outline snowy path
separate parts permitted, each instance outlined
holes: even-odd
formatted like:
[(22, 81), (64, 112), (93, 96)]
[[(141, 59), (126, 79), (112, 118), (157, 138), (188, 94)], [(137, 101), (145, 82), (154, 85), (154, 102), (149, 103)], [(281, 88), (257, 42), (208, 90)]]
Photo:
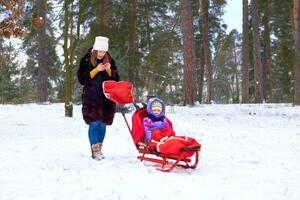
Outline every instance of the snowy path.
[[(215, 200), (219, 199), (234, 200), (267, 200), (300, 200), (300, 107), (292, 107), (286, 104), (240, 105), (206, 105), (194, 108), (180, 107), (174, 107), (175, 112), (166, 114), (173, 123), (177, 135), (186, 135), (196, 138), (203, 146), (200, 155), (200, 162), (197, 170), (189, 170), (177, 168), (170, 173), (164, 173), (156, 170), (152, 164), (141, 162), (136, 159), (137, 153), (128, 130), (122, 116), (118, 113), (115, 118), (113, 126), (107, 128), (107, 134), (104, 145), (105, 160), (98, 162), (91, 159), (87, 135), (87, 127), (82, 120), (80, 106), (74, 106), (74, 118), (64, 118), (64, 104), (39, 105), (33, 104), (24, 105), (0, 105), (0, 200), (12, 199), (17, 200), (50, 199), (85, 199), (119, 199), (123, 200), (148, 199), (196, 199)], [(131, 114), (126, 114), (130, 122)]]

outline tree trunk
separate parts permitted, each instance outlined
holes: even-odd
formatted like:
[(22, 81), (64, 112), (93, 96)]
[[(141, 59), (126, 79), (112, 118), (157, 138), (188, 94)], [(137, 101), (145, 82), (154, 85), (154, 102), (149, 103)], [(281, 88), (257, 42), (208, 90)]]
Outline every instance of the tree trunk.
[[(147, 55), (151, 54), (152, 48), (151, 35), (150, 18), (149, 4), (150, 4), (149, 0), (145, 0), (144, 2), (145, 4), (145, 8), (144, 17), (146, 24), (145, 23), (146, 32), (145, 34), (146, 38), (146, 42), (149, 54)], [(148, 95), (153, 96), (155, 96), (155, 84), (154, 77), (153, 73), (148, 73), (148, 79), (147, 83), (148, 89)], [(154, 70), (154, 66), (151, 62), (151, 60), (148, 60), (147, 63), (147, 67), (149, 71), (153, 72)]]
[(183, 34), (183, 46), (184, 68), (184, 104), (188, 104), (192, 106), (195, 101), (196, 97), (196, 89), (195, 85), (196, 81), (196, 65), (195, 44), (193, 26), (193, 21), (191, 5), (189, 1), (190, 0), (182, 0), (181, 3), (181, 26)]
[(203, 93), (203, 86), (204, 70), (204, 65), (202, 61), (200, 64), (199, 62), (199, 67), (197, 71), (198, 86), (197, 91), (198, 89), (198, 98), (200, 103), (202, 103)]
[[(202, 103), (203, 93), (203, 86), (204, 70), (204, 66), (205, 68), (203, 61), (200, 61), (198, 64), (197, 74), (197, 78), (198, 88), (197, 86), (198, 94), (198, 98), (200, 103)], [(203, 51), (203, 46), (200, 51), (201, 51), (201, 54), (205, 53)], [(202, 56), (199, 58), (204, 60), (204, 55), (199, 55)]]
[(271, 53), (270, 52), (270, 31), (269, 18), (270, 6), (268, 0), (267, 0), (263, 2), (264, 15), (262, 19), (263, 25), (264, 26), (263, 39), (264, 46), (263, 49), (264, 49), (263, 56), (262, 70), (263, 84), (263, 89), (264, 99), (271, 99), (272, 93), (271, 83), (272, 73)]
[(146, 38), (147, 41), (149, 52), (151, 48), (152, 48), (151, 39), (151, 33), (150, 29), (151, 31), (150, 24), (150, 12), (148, 7), (149, 3), (149, 0), (145, 0), (146, 7), (144, 8), (146, 9), (144, 15), (145, 13), (146, 29), (146, 36), (147, 40)]
[(40, 103), (46, 102), (48, 99), (48, 80), (47, 82), (48, 74), (48, 68), (46, 64), (46, 42), (45, 44), (46, 38), (46, 0), (38, 0), (40, 1), (37, 1), (38, 17), (44, 22), (38, 28), (37, 30), (38, 34), (38, 65), (37, 86), (37, 101)]
[(128, 68), (128, 74), (129, 80), (133, 81), (134, 85), (136, 79), (134, 76), (134, 71), (133, 69), (137, 70), (136, 66), (135, 65), (135, 60), (136, 42), (135, 44), (136, 38), (136, 23), (137, 19), (136, 12), (136, 0), (131, 0), (130, 3), (130, 27), (129, 44), (129, 49)]
[(264, 101), (263, 96), (265, 95), (263, 95), (262, 69), (261, 59), (260, 52), (259, 30), (259, 18), (257, 6), (257, 0), (252, 0), (253, 6), (252, 11), (253, 37), (253, 52), (254, 72), (254, 76), (255, 92), (254, 90), (255, 96), (255, 101), (256, 103), (260, 103)]
[(234, 57), (235, 74), (235, 83), (236, 93), (236, 97), (234, 97), (235, 103), (239, 103), (240, 101), (240, 93), (239, 78), (238, 63), (237, 58), (238, 60), (237, 55), (237, 51), (236, 46), (234, 41), (233, 45), (234, 45), (233, 51)]
[[(202, 35), (200, 32), (200, 37), (199, 52), (197, 52), (199, 57), (197, 65), (198, 67), (197, 71), (198, 87), (197, 86), (198, 92), (198, 98), (200, 103), (202, 103), (203, 93), (203, 87), (204, 69), (205, 65), (204, 64), (204, 56), (203, 39)], [(201, 27), (201, 21), (199, 18), (199, 27)]]
[(300, 105), (300, 55), (299, 57), (300, 53), (300, 4), (299, 0), (294, 0), (294, 22), (295, 30), (294, 34), (295, 44), (295, 60), (294, 69), (295, 73), (294, 100), (294, 105)]
[(243, 0), (243, 33), (242, 52), (242, 103), (248, 103), (249, 101), (249, 57), (248, 44), (249, 46), (248, 39), (248, 34), (249, 30), (248, 21), (248, 0)]
[[(70, 40), (72, 41), (70, 45), (70, 47), (68, 51), (70, 52), (70, 57), (69, 55), (70, 59), (70, 64), (74, 62), (75, 52), (75, 50), (77, 47), (80, 36), (80, 26), (82, 22), (82, 17), (83, 1), (81, 0), (79, 0), (78, 4), (79, 4), (77, 21), (76, 28), (76, 38), (75, 36), (74, 40)], [(73, 89), (73, 85), (72, 83), (72, 87)], [(72, 72), (71, 73), (72, 75)]]
[(105, 17), (105, 0), (100, 0), (99, 6), (99, 10), (100, 24), (100, 28), (99, 26), (100, 33), (101, 35), (105, 35), (106, 31), (105, 24), (106, 24), (105, 20), (106, 22)]
[(64, 0), (64, 7), (65, 11), (64, 20), (64, 31), (63, 29), (64, 42), (63, 46), (65, 66), (65, 111), (65, 116), (72, 117), (73, 115), (72, 93), (72, 69), (70, 63), (69, 57), (68, 40), (69, 17), (69, 0)]
[(203, 38), (204, 58), (205, 71), (207, 83), (207, 103), (212, 103), (210, 102), (214, 100), (213, 77), (212, 71), (213, 73), (211, 62), (211, 57), (209, 40), (208, 27), (208, 10), (209, 0), (199, 0), (199, 5), (201, 24), (201, 31)]

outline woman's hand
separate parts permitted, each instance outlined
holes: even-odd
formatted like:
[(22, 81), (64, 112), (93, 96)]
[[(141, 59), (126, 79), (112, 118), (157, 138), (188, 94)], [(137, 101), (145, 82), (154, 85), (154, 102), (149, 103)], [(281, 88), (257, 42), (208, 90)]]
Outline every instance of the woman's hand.
[(109, 62), (105, 64), (105, 69), (108, 70), (111, 68), (111, 64)]
[(100, 72), (105, 70), (106, 69), (106, 65), (104, 65), (101, 63), (100, 62), (97, 66), (97, 70)]

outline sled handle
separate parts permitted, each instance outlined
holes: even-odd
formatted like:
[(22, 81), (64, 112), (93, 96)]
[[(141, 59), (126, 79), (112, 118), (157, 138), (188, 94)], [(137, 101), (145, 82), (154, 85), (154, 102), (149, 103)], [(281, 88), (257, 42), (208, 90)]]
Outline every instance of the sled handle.
[(140, 106), (135, 102), (133, 102), (133, 104), (136, 110), (137, 109), (146, 108), (147, 106), (147, 104), (143, 102), (142, 103), (141, 102), (142, 106)]
[(124, 112), (121, 112), (122, 115), (126, 123), (128, 129), (131, 134), (133, 132), (131, 130), (128, 122)]

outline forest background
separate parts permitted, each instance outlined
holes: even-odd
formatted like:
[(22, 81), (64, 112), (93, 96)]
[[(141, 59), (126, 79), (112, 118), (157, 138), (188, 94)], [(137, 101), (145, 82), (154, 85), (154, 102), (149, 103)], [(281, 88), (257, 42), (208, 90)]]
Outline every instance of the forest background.
[[(192, 105), (196, 102), (203, 103), (292, 103), (300, 106), (300, 15), (299, 0), (250, 0), (241, 0), (243, 7), (239, 10), (243, 17), (239, 19), (242, 26), (242, 33), (235, 29), (229, 31), (224, 20), (224, 12), (229, 0), (167, 0), (161, 1), (139, 0), (73, 0), (0, 0), (0, 103), (28, 103), (65, 102), (65, 116), (72, 116), (73, 103), (80, 103), (82, 87), (77, 81), (76, 74), (81, 58), (93, 44), (95, 36), (102, 35), (110, 38), (109, 50), (116, 62), (122, 80), (127, 80), (133, 82), (136, 101), (145, 101), (146, 96), (158, 96), (169, 104)], [(17, 47), (11, 38), (20, 38), (21, 46)]]

